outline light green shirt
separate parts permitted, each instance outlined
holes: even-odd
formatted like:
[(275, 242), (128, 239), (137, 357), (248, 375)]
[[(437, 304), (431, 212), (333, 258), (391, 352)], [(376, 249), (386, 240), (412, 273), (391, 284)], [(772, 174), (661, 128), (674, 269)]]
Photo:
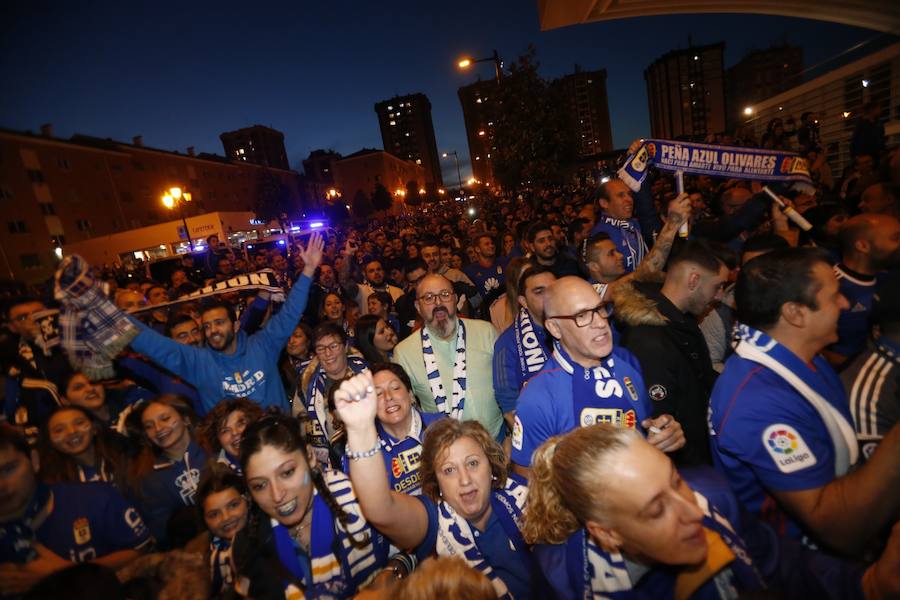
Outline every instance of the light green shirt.
[[(492, 370), (494, 345), (496, 338), (496, 330), (489, 322), (475, 319), (465, 319), (466, 345), (466, 391), (462, 420), (478, 420), (493, 436), (497, 436), (503, 423), (503, 417), (494, 395)], [(439, 413), (426, 374), (422, 350), (420, 330), (416, 330), (395, 347), (392, 361), (403, 367), (411, 379), (414, 393), (419, 400), (423, 412)], [(448, 404), (452, 396), (454, 377), (454, 364), (456, 353), (456, 336), (443, 340), (432, 334), (430, 338), (437, 362)]]

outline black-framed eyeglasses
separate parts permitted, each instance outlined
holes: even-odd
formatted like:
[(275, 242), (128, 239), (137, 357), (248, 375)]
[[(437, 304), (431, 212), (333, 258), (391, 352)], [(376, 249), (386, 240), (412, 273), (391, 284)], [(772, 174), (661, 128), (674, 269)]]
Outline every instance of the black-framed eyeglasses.
[(439, 297), (442, 302), (448, 302), (455, 293), (451, 290), (446, 289), (436, 293), (427, 293), (419, 297), (418, 299), (425, 304), (428, 305), (434, 304)]
[(612, 314), (612, 306), (604, 303), (602, 303), (591, 309), (586, 309), (578, 312), (572, 315), (562, 315), (546, 316), (545, 319), (563, 319), (573, 321), (577, 327), (582, 328), (587, 326), (593, 323), (595, 314), (603, 319), (608, 319)]
[(334, 342), (327, 345), (319, 345), (315, 346), (314, 351), (320, 354), (324, 354), (327, 352), (335, 352), (339, 350), (344, 344), (343, 342)]

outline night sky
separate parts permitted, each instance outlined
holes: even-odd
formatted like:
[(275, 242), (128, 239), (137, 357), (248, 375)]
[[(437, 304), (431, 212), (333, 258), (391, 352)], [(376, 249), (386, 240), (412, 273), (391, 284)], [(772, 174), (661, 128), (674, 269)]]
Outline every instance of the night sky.
[(508, 63), (534, 42), (545, 78), (572, 72), (576, 63), (587, 69), (606, 68), (614, 143), (622, 148), (633, 138), (650, 134), (643, 70), (664, 52), (686, 46), (689, 33), (696, 45), (726, 40), (726, 68), (739, 60), (748, 50), (786, 42), (804, 47), (806, 67), (827, 59), (856, 43), (876, 36), (877, 32), (817, 21), (746, 15), (694, 15), (654, 17), (588, 24), (541, 33), (535, 0), (500, 2), (330, 2), (303, 0), (281, 4), (262, 2), (103, 3), (86, 1), (81, 3), (7, 2), (0, 13), (0, 127), (38, 132), (41, 123), (51, 122), (58, 137), (81, 133), (130, 142), (134, 135), (143, 134), (145, 145), (172, 150), (223, 153), (219, 133), (259, 123), (284, 131), (289, 162), (296, 168), (313, 148), (332, 148), (346, 155), (363, 147), (382, 147), (374, 103), (397, 94), (423, 92), (430, 98), (439, 152), (454, 149), (469, 162), (457, 87), (493, 75), (492, 64), (482, 63), (466, 74), (455, 70), (456, 58), (467, 53), (481, 59), (495, 48)]

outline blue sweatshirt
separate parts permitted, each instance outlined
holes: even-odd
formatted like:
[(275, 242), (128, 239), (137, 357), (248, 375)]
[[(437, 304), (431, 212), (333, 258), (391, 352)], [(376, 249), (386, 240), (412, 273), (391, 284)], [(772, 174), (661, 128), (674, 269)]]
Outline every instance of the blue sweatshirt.
[(285, 412), (289, 412), (289, 405), (279, 373), (278, 362), (280, 352), (298, 323), (305, 308), (311, 280), (303, 274), (293, 287), (282, 309), (268, 320), (264, 328), (249, 336), (241, 330), (236, 333), (237, 348), (232, 354), (184, 345), (161, 335), (134, 320), (142, 332), (132, 341), (131, 347), (194, 386), (199, 394), (198, 412), (202, 417), (224, 398), (246, 397), (266, 408), (274, 406)]

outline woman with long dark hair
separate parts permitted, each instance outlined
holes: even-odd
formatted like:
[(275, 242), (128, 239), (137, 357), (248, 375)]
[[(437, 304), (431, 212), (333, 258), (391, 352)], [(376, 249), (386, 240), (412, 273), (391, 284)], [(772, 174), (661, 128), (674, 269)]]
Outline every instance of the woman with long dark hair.
[(176, 395), (162, 395), (137, 407), (130, 418), (136, 427), (140, 427), (141, 451), (133, 458), (128, 471), (129, 487), (136, 493), (141, 513), (161, 548), (166, 549), (169, 541), (168, 524), (171, 518), (182, 509), (195, 504), (195, 495), (207, 455), (193, 437), (192, 424), (196, 419), (192, 410), (185, 399)]
[(384, 319), (376, 315), (369, 314), (361, 316), (355, 325), (355, 332), (356, 348), (360, 351), (367, 362), (372, 363), (390, 361), (394, 347), (398, 344), (397, 334), (391, 325)]
[(388, 544), (365, 520), (348, 477), (340, 472), (320, 468), (305, 440), (303, 423), (295, 418), (270, 412), (245, 430), (241, 445), (241, 461), (248, 488), (255, 504), (247, 527), (239, 532), (234, 542), (233, 557), (237, 573), (237, 587), (240, 593), (261, 600), (290, 597), (316, 598), (321, 597), (349, 598), (376, 576), (387, 560)]
[(40, 443), (40, 476), (45, 483), (55, 483), (61, 481), (74, 481), (89, 482), (100, 481), (112, 483), (122, 490), (128, 465), (127, 439), (111, 430), (84, 408), (72, 405), (58, 407), (50, 414), (46, 426), (41, 430)]

